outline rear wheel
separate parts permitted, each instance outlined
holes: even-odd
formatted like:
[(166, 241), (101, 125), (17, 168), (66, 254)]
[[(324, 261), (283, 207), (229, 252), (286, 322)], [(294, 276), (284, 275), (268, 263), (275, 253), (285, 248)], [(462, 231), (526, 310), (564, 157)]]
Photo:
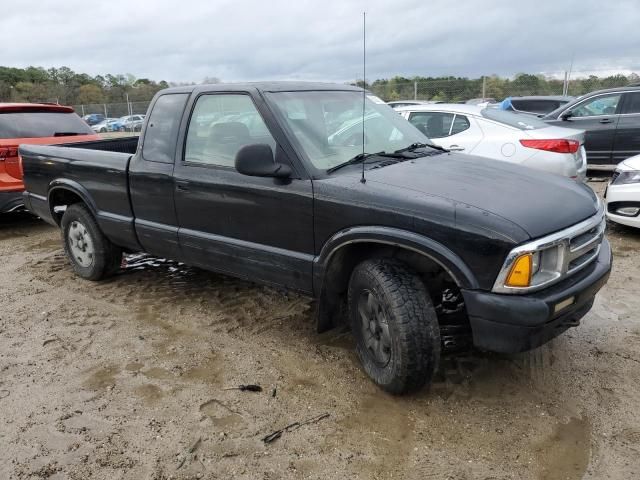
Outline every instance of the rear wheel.
[(399, 262), (385, 259), (364, 261), (353, 270), (349, 286), (349, 314), (358, 356), (366, 373), (382, 388), (390, 393), (401, 394), (418, 390), (430, 382), (437, 368), (440, 355), (440, 336), (436, 314), (428, 294), (420, 278)]
[(73, 204), (67, 208), (62, 218), (61, 225), (64, 248), (75, 272), (83, 278), (91, 280), (100, 280), (116, 272), (120, 267), (122, 256), (122, 250), (110, 242), (100, 229), (94, 217), (84, 204)]

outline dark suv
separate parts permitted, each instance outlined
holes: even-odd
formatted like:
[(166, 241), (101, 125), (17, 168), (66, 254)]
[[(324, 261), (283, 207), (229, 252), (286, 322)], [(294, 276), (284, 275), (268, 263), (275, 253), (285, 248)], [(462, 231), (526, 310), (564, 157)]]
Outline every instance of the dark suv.
[(580, 97), (544, 116), (543, 120), (551, 124), (586, 130), (585, 147), (589, 166), (612, 166), (629, 157), (640, 154), (640, 87), (636, 86), (625, 87), (595, 91)]

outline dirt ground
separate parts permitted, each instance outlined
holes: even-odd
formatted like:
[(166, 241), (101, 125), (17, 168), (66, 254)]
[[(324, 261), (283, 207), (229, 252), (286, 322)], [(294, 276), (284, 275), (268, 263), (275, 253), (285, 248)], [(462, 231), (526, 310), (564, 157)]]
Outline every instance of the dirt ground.
[[(104, 283), (90, 283), (74, 276), (63, 255), (58, 230), (26, 216), (10, 216), (0, 222), (0, 479), (354, 479), (640, 479), (640, 298), (638, 294), (640, 231), (609, 225), (616, 264), (610, 279), (581, 325), (534, 352), (511, 356), (478, 354), (445, 361), (441, 377), (430, 390), (399, 399), (382, 393), (367, 379), (354, 356), (349, 333), (315, 334), (309, 299), (152, 258), (131, 257), (125, 272)], [(285, 432), (270, 445), (260, 439), (273, 431), (326, 413), (330, 416)], [(228, 390), (224, 387), (257, 382), (265, 389), (259, 393)], [(606, 183), (593, 182), (594, 189), (602, 191)]]

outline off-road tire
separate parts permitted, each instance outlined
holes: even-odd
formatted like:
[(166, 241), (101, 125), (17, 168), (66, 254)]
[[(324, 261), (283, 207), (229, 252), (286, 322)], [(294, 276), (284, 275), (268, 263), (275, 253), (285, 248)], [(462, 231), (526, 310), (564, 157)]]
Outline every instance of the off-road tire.
[[(417, 391), (425, 385), (430, 383), (437, 369), (440, 357), (440, 337), (437, 316), (427, 291), (422, 281), (402, 263), (387, 259), (370, 259), (357, 265), (350, 278), (348, 297), (349, 315), (352, 331), (356, 341), (356, 351), (364, 370), (379, 387), (393, 394), (403, 394)], [(364, 327), (363, 316), (359, 310), (359, 303), (363, 297), (370, 298), (369, 293), (377, 299), (381, 322), (388, 324), (388, 348), (382, 348), (382, 361), (372, 352), (377, 349), (368, 347), (366, 335), (371, 342), (372, 334)], [(384, 365), (384, 358), (387, 350), (389, 361)], [(379, 342), (384, 344), (381, 333)]]
[[(122, 250), (110, 242), (100, 229), (93, 215), (84, 204), (78, 203), (68, 206), (61, 220), (61, 232), (65, 252), (75, 272), (82, 278), (95, 281), (103, 279), (117, 272), (121, 265), (122, 255)], [(92, 255), (85, 257), (90, 259), (90, 264), (84, 265), (74, 256), (70, 231), (80, 229), (87, 235), (92, 247)]]

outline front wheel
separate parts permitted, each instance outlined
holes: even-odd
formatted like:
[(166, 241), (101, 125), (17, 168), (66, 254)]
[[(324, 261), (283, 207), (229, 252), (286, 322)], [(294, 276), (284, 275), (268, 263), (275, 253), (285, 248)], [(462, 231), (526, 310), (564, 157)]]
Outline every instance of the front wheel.
[(400, 394), (416, 391), (430, 382), (437, 368), (440, 355), (440, 336), (436, 314), (428, 294), (420, 278), (401, 263), (386, 259), (364, 261), (355, 268), (350, 279), (348, 298), (352, 331), (356, 341), (356, 351), (366, 373), (383, 389), (391, 393)]
[(61, 221), (62, 236), (65, 252), (70, 261), (75, 272), (83, 278), (90, 280), (99, 280), (116, 272), (121, 265), (122, 251), (119, 247), (113, 245), (100, 229), (94, 217), (84, 204), (73, 204), (66, 209)]

